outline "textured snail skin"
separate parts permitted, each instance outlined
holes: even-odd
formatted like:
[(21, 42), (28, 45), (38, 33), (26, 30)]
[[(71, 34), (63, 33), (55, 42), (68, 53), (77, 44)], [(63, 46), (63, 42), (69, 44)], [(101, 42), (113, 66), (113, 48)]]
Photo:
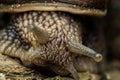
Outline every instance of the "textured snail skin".
[[(78, 77), (77, 71), (82, 71), (83, 67), (86, 71), (89, 70), (94, 71), (93, 68), (88, 69), (84, 68), (85, 66), (86, 68), (85, 64), (82, 64), (87, 60), (81, 59), (74, 59), (79, 55), (72, 52), (69, 49), (70, 44), (69, 46), (68, 42), (72, 40), (73, 40), (77, 43), (82, 44), (81, 33), (80, 25), (68, 14), (61, 12), (27, 12), (23, 13), (19, 13), (13, 14), (10, 22), (7, 28), (6, 28), (1, 31), (0, 38), (0, 52), (3, 54), (9, 55), (10, 56), (19, 58), (24, 62), (29, 62), (38, 66), (43, 67), (47, 67), (54, 72), (61, 75), (68, 75), (70, 72), (76, 80), (79, 80), (79, 75)], [(78, 67), (81, 66), (80, 68)]]

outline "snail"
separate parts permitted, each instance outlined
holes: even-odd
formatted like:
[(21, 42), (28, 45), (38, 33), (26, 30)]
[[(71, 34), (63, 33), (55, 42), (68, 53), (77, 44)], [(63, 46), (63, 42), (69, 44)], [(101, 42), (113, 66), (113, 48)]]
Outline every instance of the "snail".
[(3, 54), (13, 57), (19, 58), (23, 63), (26, 62), (30, 64), (33, 64), (37, 66), (48, 68), (52, 71), (60, 75), (66, 75), (71, 74), (75, 80), (80, 80), (80, 78), (77, 72), (79, 69), (76, 58), (77, 57), (81, 59), (83, 58), (78, 56), (84, 56), (89, 57), (95, 61), (96, 62), (100, 62), (102, 59), (102, 55), (99, 53), (82, 44), (81, 29), (81, 25), (77, 23), (73, 17), (69, 14), (85, 15), (96, 16), (104, 16), (106, 13), (105, 4), (106, 6), (106, 1), (104, 0), (1, 0), (0, 3), (0, 12), (10, 13), (11, 17), (10, 22), (7, 27), (0, 31), (0, 53)]

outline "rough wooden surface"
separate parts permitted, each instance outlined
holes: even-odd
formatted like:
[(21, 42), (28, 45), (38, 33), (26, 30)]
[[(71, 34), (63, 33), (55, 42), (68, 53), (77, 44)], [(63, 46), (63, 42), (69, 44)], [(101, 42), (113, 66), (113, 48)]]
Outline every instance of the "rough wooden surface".
[[(46, 77), (37, 72), (36, 71), (22, 65), (19, 60), (11, 58), (7, 56), (0, 54), (0, 80), (73, 80), (72, 78), (66, 77), (60, 77), (59, 75), (54, 77)], [(100, 78), (100, 76), (93, 74), (87, 73), (89, 72), (85, 72), (83, 73), (79, 73), (79, 75), (81, 78), (81, 80), (99, 80)]]
[[(66, 77), (60, 77), (59, 75), (54, 77), (46, 77), (42, 75), (34, 70), (29, 68), (22, 65), (19, 60), (11, 58), (7, 56), (0, 54), (0, 80), (73, 80), (72, 78)], [(120, 75), (119, 77), (120, 71), (120, 70), (116, 69), (116, 66), (111, 63), (112, 64), (111, 67), (108, 63), (109, 67), (107, 68), (109, 69), (106, 73), (106, 75), (107, 80), (116, 80), (120, 80)], [(101, 77), (100, 76), (95, 74), (91, 74), (87, 72), (83, 72), (85, 73), (79, 73), (79, 75), (81, 78), (81, 80), (106, 80), (106, 79), (101, 79)], [(119, 65), (120, 61), (118, 64), (118, 61), (116, 65)], [(115, 60), (114, 64), (116, 62)], [(118, 66), (117, 67), (118, 69)]]
[(24, 67), (26, 66), (21, 65), (19, 61), (15, 59), (13, 59), (7, 56), (3, 55), (0, 54), (0, 80), (27, 80), (40, 79), (38, 80), (43, 79), (40, 77), (43, 77), (39, 74), (35, 75), (37, 74), (32, 70), (28, 68)]

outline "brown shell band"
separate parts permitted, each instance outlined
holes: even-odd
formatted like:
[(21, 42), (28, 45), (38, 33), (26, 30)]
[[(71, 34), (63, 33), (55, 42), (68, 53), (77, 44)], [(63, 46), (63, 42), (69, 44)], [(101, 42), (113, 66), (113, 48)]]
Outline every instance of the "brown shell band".
[(106, 13), (106, 5), (107, 1), (105, 0), (0, 0), (0, 12), (21, 12), (34, 10), (39, 11), (63, 11), (72, 13), (77, 14), (91, 15), (94, 16), (104, 16)]

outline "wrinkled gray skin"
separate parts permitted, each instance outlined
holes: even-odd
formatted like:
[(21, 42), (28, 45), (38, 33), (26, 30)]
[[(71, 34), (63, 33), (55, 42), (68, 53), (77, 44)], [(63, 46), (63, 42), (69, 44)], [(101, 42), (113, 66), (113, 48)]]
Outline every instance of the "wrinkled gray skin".
[(49, 68), (52, 71), (58, 74), (63, 75), (67, 75), (71, 73), (73, 77), (75, 80), (79, 80), (80, 79), (77, 73), (77, 72), (81, 71), (96, 72), (96, 66), (95, 61), (99, 62), (101, 59), (101, 55), (93, 50), (83, 45), (82, 46), (81, 29), (81, 25), (80, 25), (74, 20), (75, 19), (69, 16), (71, 15), (61, 12), (26, 12), (24, 13), (20, 13), (12, 14), (12, 16), (9, 24), (6, 28), (1, 31), (0, 38), (0, 51), (3, 55), (4, 54), (14, 57), (20, 58), (23, 62), (24, 63), (37, 65), (37, 66)]

